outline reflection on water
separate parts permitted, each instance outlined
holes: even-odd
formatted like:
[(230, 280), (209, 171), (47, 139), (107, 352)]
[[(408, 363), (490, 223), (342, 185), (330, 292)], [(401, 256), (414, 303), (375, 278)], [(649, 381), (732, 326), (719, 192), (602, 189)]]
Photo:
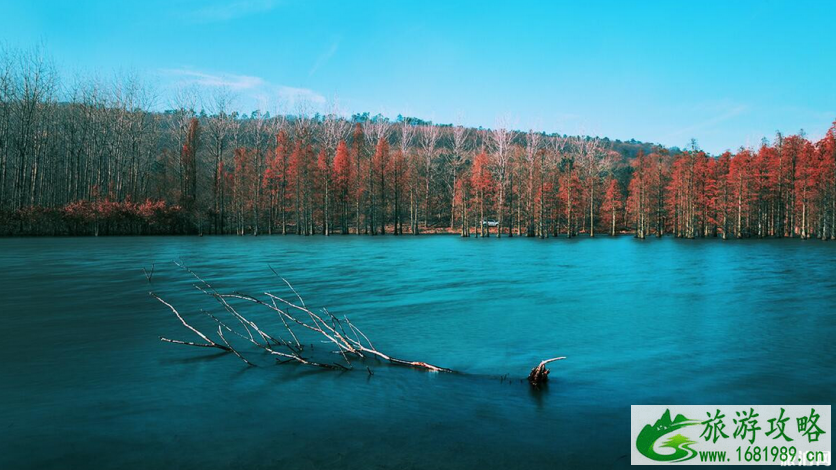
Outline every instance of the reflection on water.
[[(0, 239), (0, 278), (4, 340), (0, 344), (0, 468), (415, 468), (620, 467), (629, 466), (629, 404), (824, 404), (834, 402), (832, 365), (836, 296), (836, 244), (811, 241), (636, 240), (628, 238), (586, 240), (462, 239), (454, 237), (344, 237)], [(190, 316), (207, 304), (170, 260), (180, 259), (221, 289), (257, 292), (281, 289), (268, 264), (290, 279), (309, 303), (352, 318), (383, 351), (460, 370), (462, 375), (433, 374), (372, 363), (373, 377), (363, 367), (344, 373), (277, 365), (251, 351), (261, 367), (249, 368), (232, 356), (159, 342), (159, 335), (192, 340), (169, 311), (146, 295), (149, 288), (141, 269), (156, 264), (152, 288)], [(569, 358), (553, 365), (549, 388), (537, 392), (521, 381), (538, 361), (558, 354)]]

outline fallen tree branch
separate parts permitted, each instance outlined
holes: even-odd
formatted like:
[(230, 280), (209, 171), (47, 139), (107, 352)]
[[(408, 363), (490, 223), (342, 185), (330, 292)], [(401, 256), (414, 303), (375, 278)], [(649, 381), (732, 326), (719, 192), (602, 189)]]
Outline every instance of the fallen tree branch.
[(203, 347), (212, 347), (224, 350), (230, 350), (227, 347), (217, 344), (195, 328), (188, 324), (176, 309), (171, 305), (152, 292), (148, 293), (160, 302), (167, 306), (174, 313), (184, 326), (193, 332), (206, 342), (205, 344), (194, 343), (190, 342), (169, 339), (161, 337), (159, 338), (163, 341), (179, 344)]
[(142, 269), (148, 282), (150, 283), (152, 282), (152, 278), (154, 273), (155, 265), (153, 262), (152, 265), (150, 272), (148, 271), (143, 267)]
[(238, 351), (236, 351), (226, 339), (223, 334), (222, 327), (220, 324), (218, 327), (218, 333), (220, 337), (227, 346), (231, 352), (241, 359), (245, 363), (250, 366), (255, 366), (255, 365), (242, 356)]
[[(310, 309), (297, 290), (271, 267), (271, 271), (282, 280), (298, 301), (289, 300), (270, 292), (263, 292), (263, 298), (239, 292), (222, 293), (182, 263), (174, 262), (177, 266), (191, 274), (198, 282), (193, 286), (202, 293), (214, 299), (226, 314), (232, 317), (239, 326), (236, 331), (218, 316), (203, 309), (199, 310), (217, 324), (218, 343), (186, 321), (177, 309), (153, 292), (148, 293), (170, 309), (185, 327), (202, 339), (204, 344), (160, 337), (161, 341), (190, 346), (215, 348), (232, 353), (249, 366), (256, 366), (236, 349), (224, 334), (224, 330), (233, 334), (235, 339), (246, 342), (277, 358), (277, 362), (283, 364), (291, 362), (328, 369), (349, 370), (353, 368), (352, 359), (359, 360), (374, 358), (399, 366), (410, 367), (435, 372), (455, 373), (452, 369), (434, 365), (424, 361), (405, 360), (380, 351), (373, 344), (369, 337), (345, 316), (341, 319), (324, 308), (317, 311)], [(288, 341), (277, 335), (268, 332), (242, 313), (242, 307), (234, 305), (241, 302), (256, 307), (265, 308), (277, 314), (283, 328), (293, 340)], [(324, 343), (332, 346), (332, 352), (339, 355), (343, 362), (318, 361), (313, 359), (314, 351), (312, 338), (318, 338)], [(549, 372), (545, 367), (550, 362), (565, 359), (565, 356), (544, 360), (530, 372), (528, 380), (531, 385), (537, 387), (547, 381)], [(310, 351), (306, 351), (305, 344), (310, 344)], [(371, 369), (366, 365), (369, 375), (373, 375)], [(300, 336), (304, 332), (304, 341)]]

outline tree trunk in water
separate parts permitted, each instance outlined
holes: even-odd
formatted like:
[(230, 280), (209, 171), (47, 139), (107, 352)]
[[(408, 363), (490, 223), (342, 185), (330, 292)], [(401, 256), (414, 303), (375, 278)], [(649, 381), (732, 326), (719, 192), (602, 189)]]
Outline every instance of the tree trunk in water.
[(358, 196), (356, 204), (356, 208), (355, 225), (356, 234), (359, 235), (360, 233), (360, 207), (359, 196)]
[(467, 222), (467, 207), (463, 197), (463, 201), (461, 205), (461, 220), (462, 226), (461, 233), (462, 237), (469, 237), (470, 233), (469, 232), (469, 226)]
[(590, 219), (589, 223), (590, 225), (590, 237), (594, 237), (594, 182), (590, 187), (590, 213), (589, 211)]
[(325, 186), (324, 217), (324, 235), (329, 237), (330, 233), (330, 226), (329, 221), (330, 219), (329, 214), (329, 183), (326, 178)]
[(502, 184), (500, 181), (499, 202), (498, 213), (497, 238), (500, 238), (501, 236), (503, 224), (503, 216), (504, 196), (504, 192), (502, 188)]
[(548, 381), (548, 377), (550, 370), (545, 367), (548, 363), (556, 361), (565, 359), (565, 357), (557, 357), (555, 358), (549, 359), (542, 361), (539, 365), (532, 369), (528, 377), (528, 380), (531, 385), (539, 388), (539, 386), (543, 385)]
[(740, 239), (742, 236), (741, 230), (742, 228), (742, 198), (738, 190), (738, 204), (737, 225), (737, 229), (736, 238)]

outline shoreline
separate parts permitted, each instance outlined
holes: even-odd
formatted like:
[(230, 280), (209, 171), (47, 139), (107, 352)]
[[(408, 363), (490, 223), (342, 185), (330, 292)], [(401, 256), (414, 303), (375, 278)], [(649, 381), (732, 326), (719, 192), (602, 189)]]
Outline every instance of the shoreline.
[(384, 234), (352, 233), (332, 233), (328, 235), (317, 233), (311, 235), (290, 233), (286, 234), (237, 234), (233, 233), (217, 234), (171, 233), (121, 234), (34, 234), (0, 235), (0, 239), (55, 238), (125, 238), (138, 237), (142, 238), (165, 237), (200, 238), (206, 237), (219, 238), (319, 238), (393, 237), (400, 238), (440, 237), (516, 239), (538, 239), (542, 240), (557, 239), (569, 240), (580, 239), (609, 239), (629, 237), (641, 240), (660, 239), (703, 240), (738, 241), (751, 240), (765, 241), (770, 240), (831, 241), (836, 239), (794, 236), (790, 237), (729, 237), (724, 239), (722, 235), (699, 237), (682, 237), (671, 234), (664, 234), (660, 236), (652, 234), (643, 238), (636, 236), (635, 232), (622, 231), (614, 235), (606, 234), (591, 236), (584, 232), (569, 237), (565, 233), (543, 237), (503, 233), (501, 237), (497, 236), (496, 232), (491, 232), (489, 236), (477, 236), (472, 233), (468, 236), (462, 236), (459, 231), (434, 231), (415, 234), (410, 233), (396, 234), (388, 232)]

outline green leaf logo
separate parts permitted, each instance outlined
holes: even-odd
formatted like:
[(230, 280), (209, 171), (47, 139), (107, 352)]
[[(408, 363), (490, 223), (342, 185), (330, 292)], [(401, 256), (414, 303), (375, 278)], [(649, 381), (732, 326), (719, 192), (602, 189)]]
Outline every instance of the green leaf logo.
[(670, 410), (666, 409), (661, 418), (652, 425), (646, 425), (638, 435), (636, 443), (637, 448), (641, 454), (655, 461), (668, 462), (680, 462), (692, 459), (698, 453), (689, 446), (696, 444), (696, 442), (678, 433), (668, 438), (660, 447), (665, 448), (672, 448), (675, 452), (660, 454), (654, 450), (655, 443), (665, 436), (683, 427), (699, 424), (699, 420), (689, 419), (682, 415), (678, 415), (671, 421)]

